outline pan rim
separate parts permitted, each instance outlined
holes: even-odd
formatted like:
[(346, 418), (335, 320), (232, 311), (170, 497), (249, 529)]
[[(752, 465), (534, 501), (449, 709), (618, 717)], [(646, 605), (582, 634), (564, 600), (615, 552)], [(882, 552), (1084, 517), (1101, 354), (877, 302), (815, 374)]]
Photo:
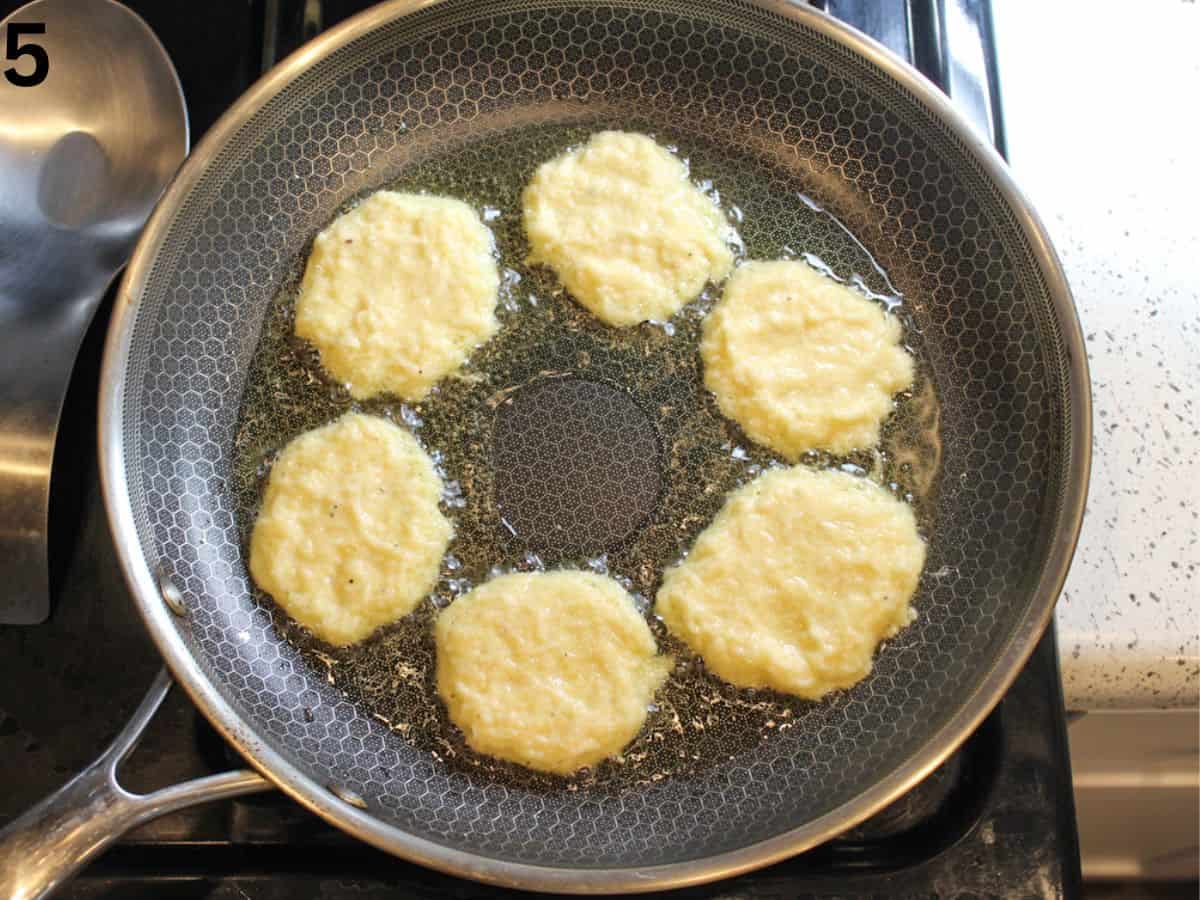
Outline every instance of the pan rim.
[(760, 9), (805, 25), (863, 57), (910, 91), (974, 156), (1018, 222), (1047, 285), (1064, 344), (1071, 409), (1072, 444), (1060, 520), (1027, 611), (993, 665), (964, 705), (901, 767), (847, 803), (817, 819), (763, 841), (711, 856), (642, 868), (574, 868), (539, 866), (475, 854), (410, 834), (344, 802), (262, 742), (204, 674), (175, 627), (174, 615), (160, 602), (156, 580), (139, 546), (123, 463), (122, 399), (137, 303), (172, 215), (229, 137), (307, 66), (392, 20), (432, 6), (442, 0), (390, 0), (344, 22), (291, 54), (244, 93), (199, 143), (162, 198), (145, 229), (122, 280), (107, 337), (99, 390), (98, 441), (102, 489), (111, 532), (124, 575), (147, 629), (175, 677), (217, 731), (265, 777), (306, 808), (355, 837), (403, 859), (449, 874), (504, 887), (583, 894), (607, 892), (629, 893), (685, 887), (726, 878), (777, 862), (820, 844), (864, 820), (913, 787), (957, 749), (999, 702), (1025, 663), (1049, 623), (1070, 566), (1082, 522), (1091, 466), (1091, 390), (1083, 335), (1066, 278), (1042, 222), (1016, 184), (999, 154), (959, 115), (939, 88), (880, 44), (817, 9), (780, 0), (748, 0)]

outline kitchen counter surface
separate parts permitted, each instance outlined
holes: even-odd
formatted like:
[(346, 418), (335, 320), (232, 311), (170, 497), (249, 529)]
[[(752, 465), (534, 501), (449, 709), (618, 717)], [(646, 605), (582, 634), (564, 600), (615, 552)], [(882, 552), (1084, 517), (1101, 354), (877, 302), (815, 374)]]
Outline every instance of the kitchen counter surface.
[(1009, 158), (1017, 178), (1046, 223), (1072, 287), (1087, 341), (1095, 412), (1094, 453), (1090, 495), (1077, 555), (1056, 613), (1067, 707), (1080, 710), (1195, 707), (1200, 701), (1200, 124), (1193, 108), (1200, 91), (1200, 5), (1178, 0), (1156, 0), (1135, 6), (1074, 0), (1050, 4), (1029, 0), (1006, 0), (993, 4)]

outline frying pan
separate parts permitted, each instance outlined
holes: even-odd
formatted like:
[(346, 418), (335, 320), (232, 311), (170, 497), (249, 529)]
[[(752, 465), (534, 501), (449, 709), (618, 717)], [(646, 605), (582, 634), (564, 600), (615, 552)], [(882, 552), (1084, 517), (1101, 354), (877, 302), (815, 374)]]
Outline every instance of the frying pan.
[[(629, 892), (698, 883), (765, 865), (824, 841), (867, 817), (923, 778), (963, 740), (999, 700), (1043, 631), (1065, 576), (1080, 524), (1089, 469), (1090, 397), (1082, 340), (1067, 285), (1042, 228), (994, 152), (975, 137), (934, 87), (872, 42), (812, 9), (771, 0), (726, 2), (522, 0), (398, 1), (371, 9), (298, 51), (250, 90), (201, 142), (161, 202), (127, 271), (110, 330), (100, 391), (101, 470), (112, 531), (134, 599), (173, 675), (222, 735), (262, 774), (230, 773), (138, 798), (117, 787), (113, 772), (170, 682), (164, 674), (127, 732), (94, 767), (8, 829), (0, 849), (0, 884), (16, 897), (47, 891), (125, 828), (179, 805), (276, 786), (331, 823), (398, 856), (466, 878), (541, 890)], [(930, 459), (939, 464), (916, 499), (930, 546), (914, 624), (887, 644), (866, 681), (817, 705), (756, 698), (707, 683), (707, 702), (746, 712), (754, 734), (727, 729), (709, 742), (702, 728), (691, 733), (698, 760), (655, 779), (636, 761), (569, 783), (554, 783), (468, 758), (419, 728), (398, 727), (338, 676), (337, 661), (296, 636), (249, 583), (243, 561), (246, 514), (239, 440), (262, 382), (260, 338), (278, 324), (275, 297), (293, 283), (312, 236), (357, 195), (425, 172), (431, 188), (505, 198), (540, 158), (605, 127), (637, 128), (674, 144), (737, 208), (751, 255), (815, 252), (837, 273), (897, 299), (935, 407), (930, 442), (894, 471), (901, 484)], [(565, 299), (545, 298), (505, 321), (576, 323), (575, 338), (545, 342), (528, 364), (541, 371), (596, 332)], [(329, 411), (283, 399), (275, 400), (293, 432)], [(511, 202), (499, 207), (498, 235), (520, 233)], [(759, 702), (780, 711), (780, 722), (753, 718)], [(400, 672), (402, 663), (386, 652), (381, 671)], [(468, 511), (488, 506), (468, 491)]]

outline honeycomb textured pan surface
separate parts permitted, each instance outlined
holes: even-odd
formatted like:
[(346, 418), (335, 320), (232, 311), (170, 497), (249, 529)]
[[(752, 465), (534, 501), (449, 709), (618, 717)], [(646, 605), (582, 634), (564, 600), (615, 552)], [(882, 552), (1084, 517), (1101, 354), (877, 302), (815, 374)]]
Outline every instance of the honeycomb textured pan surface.
[[(1074, 407), (1060, 322), (1068, 321), (1040, 251), (1029, 243), (1019, 217), (969, 143), (905, 84), (804, 16), (733, 0), (598, 0), (447, 0), (371, 30), (299, 71), (178, 183), (153, 244), (144, 245), (126, 321), (128, 352), (119, 389), (120, 454), (108, 464), (128, 487), (128, 507), (146, 569), (167, 571), (188, 601), (189, 618), (157, 625), (159, 641), (182, 648), (220, 697), (225, 723), (247, 751), (277, 754), (280, 779), (317, 805), (332, 782), (364, 797), (376, 838), (404, 852), (414, 834), (449, 867), (454, 851), (533, 866), (639, 868), (690, 862), (770, 842), (794, 849), (787, 832), (834, 818), (882, 780), (930, 754), (930, 738), (978, 699), (978, 685), (1037, 620), (1039, 602), (1031, 598), (1071, 497)], [(244, 400), (271, 408), (276, 436), (320, 424), (289, 395), (259, 397), (247, 374), (274, 296), (302, 271), (311, 239), (353, 201), (435, 159), (463, 176), (437, 188), (481, 207), (514, 186), (493, 229), (520, 218), (519, 192), (539, 165), (595, 130), (634, 129), (680, 147), (696, 177), (711, 179), (745, 214), (739, 230), (753, 258), (780, 259), (786, 248), (811, 250), (845, 278), (857, 271), (879, 293), (889, 290), (836, 222), (798, 201), (802, 193), (837, 217), (889, 275), (922, 373), (938, 397), (941, 468), (920, 510), (931, 522), (926, 573), (914, 602), (920, 617), (888, 642), (868, 678), (820, 704), (788, 707), (790, 727), (738, 732), (709, 730), (700, 701), (678, 723), (702, 758), (688, 778), (593, 780), (566, 792), (506, 773), (479, 770), (375, 718), (345, 694), (340, 679), (355, 671), (394, 694), (395, 665), (364, 673), (345, 655), (332, 667), (282, 632), (272, 604), (255, 590), (245, 570), (246, 529), (258, 504), (236, 492), (235, 454)], [(586, 327), (529, 362), (538, 369), (570, 370), (588, 345)], [(682, 379), (661, 401), (679, 408), (705, 395), (702, 381)], [(676, 723), (665, 706), (646, 725), (666, 735)], [(745, 709), (713, 685), (723, 716)], [(430, 706), (422, 683), (410, 710)], [(563, 307), (539, 288), (540, 309)], [(695, 535), (671, 533), (681, 553)]]

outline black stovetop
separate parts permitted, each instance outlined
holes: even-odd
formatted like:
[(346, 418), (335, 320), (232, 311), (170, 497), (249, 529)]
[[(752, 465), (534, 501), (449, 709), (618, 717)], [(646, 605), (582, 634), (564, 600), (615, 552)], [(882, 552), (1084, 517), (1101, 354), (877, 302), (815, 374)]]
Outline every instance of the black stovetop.
[[(914, 791), (857, 829), (816, 850), (754, 874), (669, 895), (678, 898), (923, 897), (1071, 897), (1079, 895), (1080, 876), (1063, 706), (1053, 630), (1044, 638), (1008, 695), (964, 747)], [(44, 626), (0, 628), (0, 825), (55, 788), (97, 755), (135, 707), (161, 664), (128, 597), (116, 563), (100, 496), (94, 447), (95, 391), (110, 300), (100, 310), (83, 347), (65, 407), (52, 496), (52, 617)], [(395, 897), (468, 898), (505, 896), (494, 889), (443, 876), (384, 855), (332, 829), (280, 795), (260, 795), (173, 813), (125, 837), (62, 893), (77, 898), (284, 898)], [(161, 38), (179, 71), (188, 102), (194, 142), (270, 61), (367, 4), (353, 0), (217, 0), (193, 5), (129, 0)], [(121, 777), (127, 788), (145, 790), (240, 765), (179, 690), (167, 702)], [(938, 16), (941, 0), (827, 0), (819, 5), (873, 34), (938, 80), (946, 62)], [(986, 26), (988, 10), (983, 0), (961, 0)], [(0, 19), (20, 4), (0, 0)]]

